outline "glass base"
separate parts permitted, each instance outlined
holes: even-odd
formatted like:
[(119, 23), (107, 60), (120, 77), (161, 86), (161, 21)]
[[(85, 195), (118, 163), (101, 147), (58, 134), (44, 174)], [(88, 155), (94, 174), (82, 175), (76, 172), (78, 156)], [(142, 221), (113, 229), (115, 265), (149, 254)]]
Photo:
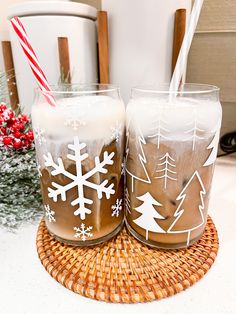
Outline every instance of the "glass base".
[(124, 222), (122, 222), (116, 229), (107, 235), (100, 238), (99, 238), (92, 240), (81, 241), (75, 240), (76, 241), (71, 240), (67, 240), (59, 237), (48, 230), (48, 231), (53, 238), (62, 243), (65, 244), (73, 246), (84, 247), (97, 245), (109, 240), (115, 236), (119, 233), (123, 226)]
[(204, 231), (197, 237), (193, 239), (190, 241), (188, 246), (186, 245), (186, 241), (182, 243), (160, 243), (155, 241), (147, 240), (139, 234), (133, 229), (129, 226), (127, 222), (126, 221), (126, 226), (130, 234), (134, 237), (139, 241), (144, 244), (153, 248), (166, 249), (179, 249), (186, 248), (192, 245), (198, 241), (202, 236), (204, 232)]

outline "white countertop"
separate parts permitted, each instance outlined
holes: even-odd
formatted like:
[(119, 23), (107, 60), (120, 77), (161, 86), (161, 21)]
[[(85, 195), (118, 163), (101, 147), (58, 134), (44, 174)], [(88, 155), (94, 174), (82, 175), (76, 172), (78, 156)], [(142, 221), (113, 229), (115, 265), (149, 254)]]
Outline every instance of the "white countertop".
[(36, 250), (35, 241), (37, 226), (29, 225), (22, 227), (14, 234), (1, 229), (0, 230), (0, 314), (77, 314), (90, 313), (102, 314), (106, 313), (139, 314), (147, 313), (168, 314), (227, 314), (236, 313), (236, 236), (234, 232), (236, 228), (236, 158), (221, 158), (217, 162), (210, 205), (210, 211), (219, 233), (220, 247), (217, 259), (210, 270), (200, 281), (190, 288), (170, 298), (143, 304), (109, 304), (82, 297), (68, 290), (58, 283), (45, 271), (38, 258)]

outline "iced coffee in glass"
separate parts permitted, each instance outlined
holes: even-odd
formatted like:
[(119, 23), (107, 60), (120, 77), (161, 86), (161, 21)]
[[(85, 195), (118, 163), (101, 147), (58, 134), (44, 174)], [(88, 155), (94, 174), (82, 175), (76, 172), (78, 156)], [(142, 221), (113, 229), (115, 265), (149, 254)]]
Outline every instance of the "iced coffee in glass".
[(125, 191), (126, 219), (127, 226), (132, 235), (141, 241), (153, 247), (166, 248), (181, 248), (190, 246), (202, 237), (207, 220), (208, 206), (212, 179), (217, 152), (222, 115), (218, 88), (213, 86), (192, 84), (185, 84), (177, 94), (169, 92), (169, 85), (162, 85), (151, 88), (133, 88), (131, 99), (127, 107), (126, 120), (126, 187)]
[[(79, 85), (67, 85), (53, 88), (53, 92), (48, 92), (43, 95), (38, 90), (36, 100), (32, 109), (32, 119), (41, 185), (46, 225), (50, 233), (57, 239), (68, 244), (84, 246), (97, 244), (109, 239), (119, 232), (122, 226), (124, 214), (123, 205), (123, 177), (124, 171), (123, 162), (125, 115), (124, 105), (119, 96), (119, 91), (116, 87), (109, 85), (93, 85), (89, 86)], [(50, 106), (45, 98), (53, 96), (57, 102), (55, 107)]]

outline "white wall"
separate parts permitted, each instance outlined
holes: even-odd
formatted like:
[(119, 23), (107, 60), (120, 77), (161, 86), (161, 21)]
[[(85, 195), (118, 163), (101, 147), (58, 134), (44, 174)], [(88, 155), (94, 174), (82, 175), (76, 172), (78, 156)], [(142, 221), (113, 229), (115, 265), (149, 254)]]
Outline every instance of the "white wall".
[(71, 1), (80, 3), (84, 3), (95, 7), (99, 10), (101, 9), (101, 0), (71, 0)]
[[(0, 0), (0, 42), (4, 40), (9, 40), (8, 28), (9, 26), (7, 18), (7, 13), (8, 9), (11, 5), (16, 4), (22, 2), (31, 1), (40, 1), (38, 0)], [(0, 46), (0, 71), (5, 69), (4, 68), (2, 56), (2, 52), (1, 45)], [(42, 1), (51, 1), (49, 0), (39, 0)], [(62, 0), (65, 1), (70, 1), (68, 0)], [(58, 1), (60, 0), (56, 0)]]
[[(4, 40), (9, 40), (8, 30), (7, 15), (7, 10), (10, 5), (16, 3), (22, 2), (25, 0), (0, 0), (0, 42)], [(2, 59), (2, 50), (0, 47), (0, 71), (4, 70), (3, 60)]]
[(8, 40), (8, 32), (7, 15), (7, 11), (9, 6), (15, 3), (19, 3), (25, 1), (23, 0), (0, 0), (0, 19), (1, 23), (0, 34), (0, 39), (3, 40)]
[(174, 18), (176, 10), (181, 8), (185, 8), (189, 14), (191, 6), (191, 0), (166, 0), (162, 1), (152, 0), (102, 0), (102, 9), (108, 11), (109, 41), (110, 65), (110, 81), (121, 87), (121, 93), (123, 100), (127, 103), (130, 96), (131, 87), (139, 85), (154, 85), (158, 83), (166, 83), (170, 81), (171, 77), (171, 66), (174, 28)]

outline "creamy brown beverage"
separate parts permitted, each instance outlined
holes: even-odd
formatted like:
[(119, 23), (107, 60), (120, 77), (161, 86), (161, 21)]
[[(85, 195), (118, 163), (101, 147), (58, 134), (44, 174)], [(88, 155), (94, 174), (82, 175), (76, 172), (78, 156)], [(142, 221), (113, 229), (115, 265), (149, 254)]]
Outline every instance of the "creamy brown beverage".
[(221, 119), (221, 107), (217, 100), (207, 99), (196, 99), (189, 96), (175, 99), (175, 103), (171, 103), (163, 95), (158, 97), (132, 99), (128, 105), (127, 114), (126, 177), (127, 186), (126, 193), (126, 220), (128, 229), (136, 238), (149, 245), (164, 248), (178, 248), (188, 246), (195, 242), (202, 236), (206, 224), (210, 191), (217, 149)]
[(45, 102), (37, 104), (32, 110), (32, 114), (40, 176), (46, 224), (49, 231), (56, 239), (74, 245), (91, 245), (103, 242), (118, 233), (122, 226), (124, 214), (123, 205), (123, 171), (122, 167), (124, 143), (124, 107), (119, 99), (101, 95), (87, 96), (83, 95), (58, 99), (56, 108), (49, 107)]

